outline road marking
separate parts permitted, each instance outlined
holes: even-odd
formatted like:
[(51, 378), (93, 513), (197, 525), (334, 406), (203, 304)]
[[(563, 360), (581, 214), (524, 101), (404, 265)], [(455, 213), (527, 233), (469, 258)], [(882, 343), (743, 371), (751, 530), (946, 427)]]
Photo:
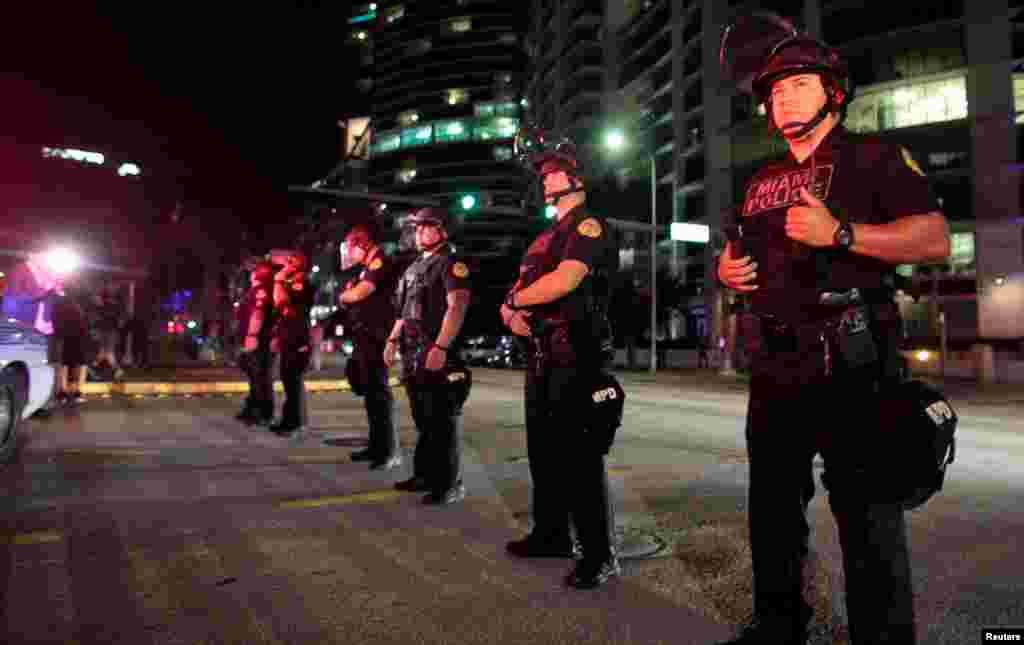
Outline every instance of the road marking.
[(67, 456), (83, 456), (106, 457), (142, 457), (155, 455), (160, 453), (154, 451), (147, 451), (124, 449), (110, 449), (106, 450), (96, 449), (64, 449), (60, 453)]
[(295, 500), (281, 503), (279, 508), (315, 508), (334, 505), (382, 502), (396, 499), (402, 496), (401, 492), (393, 490), (381, 490), (344, 496), (323, 497), (315, 499)]
[(35, 532), (14, 535), (11, 541), (12, 544), (19, 545), (40, 544), (58, 542), (63, 540), (63, 533), (56, 531), (39, 531)]

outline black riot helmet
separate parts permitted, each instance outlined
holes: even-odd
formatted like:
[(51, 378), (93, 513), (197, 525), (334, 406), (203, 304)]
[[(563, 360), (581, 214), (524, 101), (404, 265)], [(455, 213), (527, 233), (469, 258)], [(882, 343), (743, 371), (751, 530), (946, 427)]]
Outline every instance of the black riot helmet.
[(771, 88), (775, 81), (798, 74), (813, 73), (819, 75), (826, 90), (826, 103), (810, 122), (798, 124), (800, 128), (793, 136), (797, 138), (804, 136), (824, 120), (829, 113), (842, 111), (852, 98), (848, 69), (835, 50), (826, 44), (807, 35), (799, 33), (789, 21), (770, 13), (755, 13), (738, 17), (724, 32), (720, 52), (720, 62), (723, 75), (734, 83), (740, 91), (754, 96), (764, 103), (772, 128), (780, 128), (789, 124), (776, 124), (772, 113)]
[(408, 223), (413, 225), (422, 224), (432, 224), (440, 227), (449, 232), (452, 225), (453, 219), (449, 211), (438, 207), (425, 207), (414, 212), (408, 220)]
[(943, 393), (933, 386), (918, 380), (906, 380), (884, 386), (881, 393), (881, 424), (885, 445), (878, 447), (893, 461), (881, 493), (885, 499), (899, 504), (907, 510), (919, 507), (942, 488), (947, 467), (953, 462), (955, 454), (955, 432), (958, 421), (957, 415)]
[(543, 195), (543, 176), (553, 172), (565, 172), (569, 180), (569, 188), (552, 195), (555, 204), (563, 196), (583, 190), (583, 183), (579, 165), (578, 152), (575, 143), (567, 137), (554, 134), (532, 124), (524, 124), (518, 129), (514, 142), (514, 152), (517, 162), (528, 171), (541, 184), (540, 189)]

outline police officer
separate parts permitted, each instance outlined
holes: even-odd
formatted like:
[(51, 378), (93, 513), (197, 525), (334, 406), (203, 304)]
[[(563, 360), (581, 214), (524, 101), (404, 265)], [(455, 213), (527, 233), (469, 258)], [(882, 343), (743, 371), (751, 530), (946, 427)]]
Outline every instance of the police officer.
[(575, 525), (583, 557), (565, 581), (576, 588), (595, 588), (621, 572), (613, 544), (613, 519), (605, 459), (610, 443), (589, 437), (581, 416), (581, 394), (600, 376), (610, 357), (611, 330), (607, 315), (610, 273), (617, 267), (617, 248), (606, 220), (585, 209), (585, 193), (576, 162), (575, 148), (569, 140), (554, 141), (536, 129), (523, 128), (515, 144), (523, 161), (542, 177), (545, 202), (557, 207), (557, 220), (529, 246), (521, 262), (519, 278), (501, 308), (502, 319), (515, 335), (529, 338), (533, 347), (525, 380), (525, 411), (528, 455), (533, 486), (532, 504), (534, 525), (530, 535), (507, 544), (508, 552), (521, 557), (576, 557), (580, 549), (571, 537), (570, 518)]
[(803, 645), (812, 611), (801, 595), (802, 570), (810, 536), (805, 510), (815, 491), (811, 465), (816, 452), (825, 460), (824, 481), (843, 551), (850, 633), (854, 645), (915, 642), (912, 590), (903, 510), (888, 488), (887, 440), (880, 430), (879, 389), (900, 370), (896, 351), (900, 322), (887, 279), (896, 264), (939, 262), (949, 254), (947, 227), (918, 165), (905, 148), (849, 133), (840, 125), (848, 102), (847, 69), (834, 50), (777, 20), (779, 31), (760, 58), (729, 50), (756, 42), (739, 36), (746, 31), (764, 36), (763, 18), (740, 18), (723, 41), (723, 61), (756, 60), (756, 69), (735, 69), (730, 75), (765, 104), (772, 127), (789, 147), (786, 157), (767, 164), (750, 179), (735, 231), (718, 261), (718, 277), (726, 286), (748, 296), (750, 311), (742, 323), (753, 353), (746, 435), (750, 467), (748, 513), (754, 582), (754, 621), (730, 644)]
[(299, 251), (274, 251), (271, 261), (284, 267), (274, 276), (273, 296), (276, 320), (273, 344), (280, 355), (280, 375), (285, 394), (280, 420), (271, 426), (271, 431), (282, 436), (291, 436), (304, 429), (308, 421), (308, 414), (304, 376), (311, 359), (310, 313), (313, 301), (313, 293), (306, 276), (307, 264), (305, 256)]
[(240, 412), (235, 418), (249, 425), (270, 425), (274, 410), (272, 369), (273, 365), (273, 355), (270, 348), (274, 306), (272, 293), (274, 272), (270, 262), (259, 262), (253, 268), (250, 275), (251, 286), (246, 295), (242, 304), (241, 332), (244, 336), (242, 350), (238, 360), (249, 381), (249, 393)]
[(468, 393), (469, 373), (462, 364), (458, 351), (459, 336), (470, 301), (469, 268), (455, 254), (449, 242), (450, 217), (447, 211), (436, 208), (423, 208), (409, 218), (415, 229), (416, 246), (420, 254), (404, 273), (396, 289), (396, 309), (399, 316), (392, 329), (383, 355), (385, 363), (390, 367), (400, 343), (402, 359), (402, 373), (413, 417), (419, 436), (414, 452), (413, 477), (395, 485), (400, 490), (429, 490), (423, 500), (424, 504), (447, 505), (461, 501), (466, 496), (462, 478), (462, 408)]
[(389, 370), (383, 359), (386, 340), (394, 325), (396, 318), (393, 299), (397, 282), (407, 264), (387, 256), (378, 244), (380, 232), (375, 219), (354, 225), (348, 233), (341, 248), (343, 270), (358, 265), (364, 267), (358, 279), (341, 293), (338, 299), (346, 334), (352, 338), (354, 347), (346, 369), (352, 392), (364, 398), (369, 427), (369, 445), (367, 449), (351, 454), (354, 461), (369, 460), (371, 469), (389, 470), (401, 464), (398, 448), (398, 409), (389, 384)]

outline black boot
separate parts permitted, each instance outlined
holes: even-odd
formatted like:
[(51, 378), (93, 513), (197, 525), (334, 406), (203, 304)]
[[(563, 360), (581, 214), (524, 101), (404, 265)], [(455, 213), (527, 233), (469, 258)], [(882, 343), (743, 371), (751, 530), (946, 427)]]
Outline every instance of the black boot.
[(578, 562), (575, 568), (566, 578), (566, 583), (570, 586), (580, 589), (590, 589), (599, 587), (612, 578), (621, 575), (621, 567), (616, 556), (613, 555), (601, 561), (589, 561), (585, 559)]
[(776, 620), (762, 621), (756, 619), (744, 627), (736, 638), (719, 644), (720, 645), (806, 645), (807, 635), (805, 626), (799, 626), (789, 621), (780, 621)]
[(508, 552), (519, 557), (528, 558), (542, 558), (546, 557), (557, 558), (569, 558), (578, 559), (581, 555), (580, 544), (570, 537), (558, 538), (546, 538), (532, 533), (523, 538), (508, 542), (505, 548)]

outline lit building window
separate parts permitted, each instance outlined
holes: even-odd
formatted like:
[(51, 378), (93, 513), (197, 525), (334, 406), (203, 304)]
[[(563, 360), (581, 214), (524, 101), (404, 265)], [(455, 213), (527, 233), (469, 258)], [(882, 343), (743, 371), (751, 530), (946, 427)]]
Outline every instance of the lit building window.
[(471, 139), (471, 130), (464, 121), (457, 120), (451, 121), (442, 121), (434, 124), (434, 137), (436, 142), (441, 143), (448, 143), (468, 141)]
[(390, 24), (402, 19), (405, 15), (405, 9), (404, 5), (396, 5), (389, 8), (384, 12), (385, 21)]
[(462, 104), (468, 102), (469, 94), (465, 89), (457, 88), (449, 89), (444, 92), (444, 99), (447, 104), (452, 106)]
[(954, 77), (931, 81), (905, 83), (876, 90), (867, 89), (862, 91), (849, 106), (846, 125), (851, 131), (863, 133), (935, 123), (967, 118), (966, 76), (960, 75)]
[(465, 33), (472, 30), (472, 21), (470, 17), (457, 17), (446, 22), (446, 31), (451, 34)]
[(519, 103), (512, 101), (510, 102), (506, 102), (494, 104), (493, 109), (493, 114), (496, 116), (507, 116), (514, 117), (519, 114)]
[(397, 151), (401, 146), (401, 139), (399, 133), (385, 133), (383, 132), (374, 134), (374, 141), (371, 145), (371, 154), (382, 154)]
[(510, 45), (514, 45), (518, 43), (518, 38), (516, 34), (511, 33), (507, 33), (501, 35), (498, 39), (500, 43)]
[(950, 263), (955, 266), (968, 265), (974, 262), (975, 258), (975, 234), (972, 232), (950, 233), (951, 253), (949, 259)]
[(424, 38), (412, 41), (407, 45), (406, 52), (410, 55), (416, 55), (425, 53), (431, 50), (432, 46), (432, 41), (428, 38)]
[(358, 44), (364, 45), (370, 43), (370, 37), (368, 32), (364, 30), (357, 30), (352, 33), (351, 38)]
[(420, 116), (418, 112), (414, 110), (410, 110), (398, 114), (398, 120), (401, 125), (407, 127), (416, 125), (419, 121)]
[(499, 72), (494, 75), (494, 82), (499, 85), (507, 85), (511, 83), (513, 79), (513, 75), (508, 72)]
[(411, 182), (416, 178), (417, 172), (415, 159), (410, 158), (402, 161), (400, 169), (396, 173), (396, 179), (398, 182), (407, 184)]
[(518, 122), (516, 118), (501, 117), (499, 118), (481, 120), (474, 132), (474, 139), (480, 141), (490, 141), (511, 138), (515, 136), (518, 126)]
[(401, 144), (402, 148), (423, 145), (429, 145), (432, 141), (433, 126), (429, 124), (418, 126), (418, 127), (403, 129), (401, 133)]
[(501, 161), (508, 161), (512, 159), (513, 155), (513, 149), (508, 146), (495, 146), (493, 150), (493, 155), (496, 160)]

